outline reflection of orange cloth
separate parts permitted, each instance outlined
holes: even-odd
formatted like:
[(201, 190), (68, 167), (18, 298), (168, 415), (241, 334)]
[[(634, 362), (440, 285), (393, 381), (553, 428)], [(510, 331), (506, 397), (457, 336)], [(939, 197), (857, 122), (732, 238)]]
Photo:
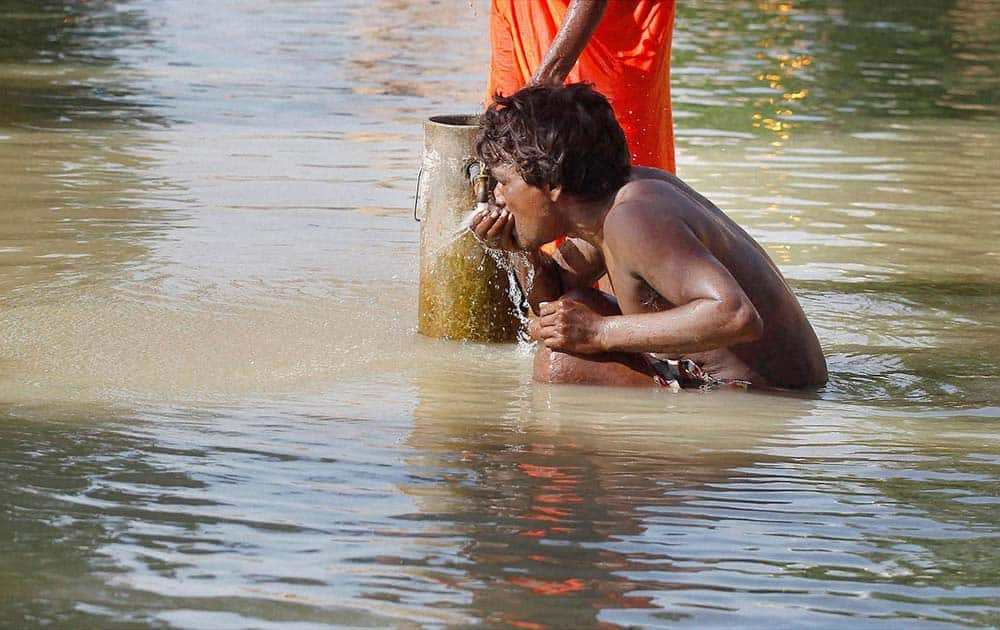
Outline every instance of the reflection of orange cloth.
[[(567, 78), (569, 82), (587, 81), (608, 97), (628, 140), (633, 164), (656, 167), (675, 172), (670, 90), (670, 56), (675, 0), (610, 0), (603, 18)], [(492, 55), (486, 102), (490, 103), (495, 92), (509, 96), (526, 84), (553, 41), (571, 0), (491, 0), (491, 39)]]

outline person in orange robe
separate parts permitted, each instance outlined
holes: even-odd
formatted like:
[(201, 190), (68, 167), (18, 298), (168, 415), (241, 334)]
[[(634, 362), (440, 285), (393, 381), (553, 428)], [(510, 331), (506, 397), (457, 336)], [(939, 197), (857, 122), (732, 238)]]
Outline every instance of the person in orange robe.
[(489, 105), (496, 93), (508, 96), (530, 83), (555, 84), (586, 81), (608, 98), (627, 138), (633, 164), (658, 168), (674, 173), (675, 167), (670, 91), (670, 59), (675, 0), (491, 0), (491, 63), (485, 103)]

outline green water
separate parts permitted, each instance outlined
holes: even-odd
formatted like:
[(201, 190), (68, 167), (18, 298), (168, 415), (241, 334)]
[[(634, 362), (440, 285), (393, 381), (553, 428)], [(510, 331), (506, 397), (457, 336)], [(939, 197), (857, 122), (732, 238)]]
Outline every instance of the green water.
[(993, 0), (867, 3), (858, 1), (698, 2), (677, 7), (673, 87), (679, 175), (726, 210), (766, 247), (800, 297), (828, 355), (831, 383), (815, 397), (794, 398), (720, 392), (711, 395), (533, 385), (527, 347), (452, 343), (417, 336), (418, 228), (410, 216), (425, 117), (476, 111), (486, 76), (486, 3), (142, 0), (76, 3), (0, 1), (0, 506), (0, 627), (310, 628), (315, 627), (726, 627), (915, 628), (1000, 626), (1000, 401), (1000, 223), (998, 217), (1000, 2)]

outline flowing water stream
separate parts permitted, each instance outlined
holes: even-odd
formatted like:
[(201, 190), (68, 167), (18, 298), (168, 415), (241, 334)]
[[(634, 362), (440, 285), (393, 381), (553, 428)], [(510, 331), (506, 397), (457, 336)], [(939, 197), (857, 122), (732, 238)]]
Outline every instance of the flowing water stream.
[(782, 268), (815, 326), (830, 361), (831, 384), (811, 397), (538, 386), (530, 381), (530, 352), (517, 345), (478, 345), (430, 339), (416, 335), (418, 228), (411, 215), (424, 118), (478, 111), (488, 54), (486, 3), (385, 0), (103, 1), (9, 0), (0, 4), (0, 581), (0, 626), (254, 628), (471, 626), (538, 628), (622, 627), (871, 628), (993, 627), (1000, 624), (1000, 220), (1000, 5), (997, 0), (680, 2), (675, 33), (673, 92), (680, 176), (744, 225)]

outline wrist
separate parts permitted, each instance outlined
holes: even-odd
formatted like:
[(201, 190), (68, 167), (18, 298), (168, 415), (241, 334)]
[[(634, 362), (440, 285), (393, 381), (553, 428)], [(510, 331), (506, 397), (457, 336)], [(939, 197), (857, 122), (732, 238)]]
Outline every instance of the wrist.
[(528, 82), (529, 85), (557, 86), (562, 84), (575, 63), (570, 65), (564, 69), (558, 61), (551, 64), (543, 65), (537, 69)]
[(604, 316), (599, 319), (594, 338), (594, 342), (600, 352), (606, 353), (613, 351), (613, 344), (611, 339), (615, 324), (614, 318), (609, 316)]

